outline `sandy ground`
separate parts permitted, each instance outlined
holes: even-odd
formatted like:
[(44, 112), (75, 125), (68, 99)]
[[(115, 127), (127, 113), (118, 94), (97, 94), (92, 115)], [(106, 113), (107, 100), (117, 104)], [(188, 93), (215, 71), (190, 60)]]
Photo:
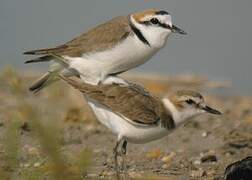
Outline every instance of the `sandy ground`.
[[(64, 163), (63, 171), (67, 169), (72, 176), (65, 175), (66, 179), (114, 179), (113, 160), (112, 150), (115, 144), (115, 136), (108, 130), (96, 121), (92, 113), (83, 100), (79, 92), (62, 83), (51, 87), (36, 96), (26, 91), (29, 83), (34, 79), (34, 75), (21, 76), (12, 70), (8, 69), (1, 74), (0, 97), (0, 157), (1, 175), (15, 179), (52, 179), (56, 173), (51, 168), (50, 164)], [(206, 96), (206, 100), (209, 104), (223, 112), (222, 116), (203, 115), (192, 120), (183, 126), (175, 130), (168, 136), (160, 140), (146, 144), (136, 145), (128, 144), (127, 158), (128, 176), (122, 175), (125, 179), (173, 179), (221, 179), (227, 165), (252, 154), (252, 97), (217, 95), (204, 90), (219, 86), (209, 82), (204, 78), (192, 77), (174, 77), (169, 79), (159, 78), (163, 81), (132, 78), (141, 83), (156, 95), (161, 96), (174, 89), (187, 88), (200, 90)], [(90, 164), (82, 166), (76, 162), (82, 158)], [(11, 123), (18, 121), (16, 129), (11, 131)], [(79, 156), (85, 150), (86, 156)]]

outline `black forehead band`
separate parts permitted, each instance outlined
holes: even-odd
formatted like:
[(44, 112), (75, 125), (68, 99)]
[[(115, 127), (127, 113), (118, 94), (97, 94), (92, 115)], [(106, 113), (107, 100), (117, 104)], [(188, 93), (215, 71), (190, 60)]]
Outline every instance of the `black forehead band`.
[(154, 14), (159, 15), (169, 15), (169, 13), (165, 11), (158, 11)]

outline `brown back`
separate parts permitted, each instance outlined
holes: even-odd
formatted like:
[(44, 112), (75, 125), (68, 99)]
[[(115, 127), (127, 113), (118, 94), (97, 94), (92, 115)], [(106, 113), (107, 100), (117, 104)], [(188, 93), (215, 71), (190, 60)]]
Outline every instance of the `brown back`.
[(66, 81), (74, 87), (79, 90), (83, 93), (89, 98), (107, 107), (118, 114), (127, 118), (131, 121), (140, 125), (157, 125), (160, 121), (162, 125), (168, 129), (174, 128), (174, 122), (171, 114), (164, 106), (161, 100), (156, 97), (154, 97), (148, 93), (146, 93), (135, 88), (130, 86), (122, 86), (114, 84), (110, 85), (99, 85), (95, 86), (83, 83), (79, 80), (74, 80), (69, 78), (61, 77)]

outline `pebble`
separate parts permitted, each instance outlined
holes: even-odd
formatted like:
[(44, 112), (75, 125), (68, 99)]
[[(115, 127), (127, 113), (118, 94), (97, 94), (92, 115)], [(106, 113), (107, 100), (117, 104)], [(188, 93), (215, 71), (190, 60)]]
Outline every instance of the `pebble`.
[(146, 157), (149, 159), (157, 159), (162, 155), (162, 151), (159, 149), (155, 149), (151, 151), (146, 154)]
[(39, 155), (40, 154), (38, 148), (33, 147), (29, 147), (28, 149), (28, 153), (31, 155)]
[(162, 169), (168, 169), (169, 167), (169, 165), (167, 164), (163, 164), (162, 167)]
[(94, 154), (95, 154), (99, 153), (103, 151), (104, 150), (98, 148), (93, 150)]
[(93, 178), (97, 177), (99, 175), (95, 174), (89, 174), (86, 176)]
[(28, 131), (27, 132), (31, 131), (30, 127), (28, 123), (29, 122), (25, 122), (21, 125), (21, 129), (24, 131)]
[(235, 154), (233, 153), (235, 152), (227, 151), (229, 152), (225, 152), (225, 156), (229, 157)]
[(204, 170), (200, 169), (199, 170), (195, 170), (191, 171), (190, 176), (193, 177), (201, 177), (207, 174), (206, 173)]
[(110, 171), (104, 171), (100, 173), (99, 176), (112, 176), (114, 173)]
[(192, 163), (195, 165), (200, 165), (201, 163), (201, 161), (200, 160), (196, 160)]
[(41, 166), (41, 163), (39, 162), (37, 162), (33, 164), (33, 167), (37, 167)]
[(23, 164), (23, 167), (27, 168), (31, 166), (32, 165), (28, 163), (24, 163), (26, 164)]
[(98, 127), (92, 124), (88, 125), (85, 126), (85, 127), (87, 131), (96, 131), (94, 132), (99, 131), (97, 128)]
[(210, 170), (207, 172), (207, 176), (212, 176), (216, 173), (215, 170)]
[(214, 155), (206, 155), (202, 157), (201, 156), (201, 161), (202, 163), (207, 162), (217, 162), (217, 157)]
[(169, 163), (175, 155), (175, 152), (171, 152), (169, 155), (165, 156), (160, 160), (165, 163)]
[(209, 133), (205, 131), (206, 132), (204, 132), (200, 135), (204, 138), (206, 138), (207, 137)]
[(141, 176), (141, 172), (129, 172), (129, 176), (135, 178), (140, 178)]

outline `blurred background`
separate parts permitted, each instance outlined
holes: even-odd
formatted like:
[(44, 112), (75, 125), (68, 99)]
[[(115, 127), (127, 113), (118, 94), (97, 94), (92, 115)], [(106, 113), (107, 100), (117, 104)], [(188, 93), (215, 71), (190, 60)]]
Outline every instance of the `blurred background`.
[[(32, 58), (22, 54), (26, 50), (53, 47), (68, 41), (91, 28), (116, 16), (123, 15), (149, 8), (156, 8), (166, 10), (172, 14), (174, 24), (189, 33), (185, 36), (174, 34), (170, 36), (166, 46), (149, 61), (145, 64), (126, 73), (126, 78), (142, 85), (149, 91), (156, 96), (162, 97), (171, 91), (179, 89), (191, 89), (201, 92), (209, 104), (222, 112), (223, 116), (201, 116), (189, 122), (167, 137), (141, 146), (130, 144), (128, 149), (127, 162), (129, 166), (130, 177), (140, 179), (191, 179), (202, 179), (202, 177), (210, 179), (221, 179), (227, 165), (252, 154), (252, 94), (251, 71), (252, 63), (251, 58), (252, 36), (251, 9), (252, 1), (246, 0), (235, 1), (231, 0), (168, 0), (127, 0), (121, 1), (103, 0), (0, 0), (0, 135), (0, 179), (65, 179), (69, 180), (110, 178), (114, 176), (112, 148), (115, 142), (115, 136), (98, 122), (81, 95), (78, 91), (62, 82), (56, 83), (37, 94), (33, 94), (27, 90), (30, 84), (47, 69), (48, 63), (24, 64), (25, 60)], [(233, 82), (230, 89), (229, 82)]]
[(34, 49), (52, 47), (70, 40), (85, 31), (96, 25), (119, 15), (126, 15), (132, 12), (139, 11), (148, 8), (156, 8), (166, 10), (172, 14), (174, 24), (188, 32), (188, 36), (172, 35), (164, 49), (148, 62), (144, 65), (133, 70), (130, 72), (139, 72), (161, 74), (184, 74), (191, 73), (206, 76), (213, 80), (228, 80), (232, 81), (232, 93), (247, 95), (251, 95), (252, 85), (251, 81), (252, 71), (251, 72), (252, 62), (251, 57), (252, 37), (250, 33), (252, 29), (251, 20), (252, 14), (251, 9), (252, 1), (248, 0), (213, 0), (209, 1), (195, 0), (160, 0), (156, 1), (144, 0), (130, 0), (118, 1), (108, 0), (104, 1), (96, 0), (89, 1), (77, 0), (70, 1), (66, 0), (0, 0), (0, 66), (3, 67), (9, 64), (13, 65), (17, 70), (36, 71), (44, 71), (48, 64), (42, 64), (26, 65), (22, 63), (29, 58), (22, 55), (23, 51)]

